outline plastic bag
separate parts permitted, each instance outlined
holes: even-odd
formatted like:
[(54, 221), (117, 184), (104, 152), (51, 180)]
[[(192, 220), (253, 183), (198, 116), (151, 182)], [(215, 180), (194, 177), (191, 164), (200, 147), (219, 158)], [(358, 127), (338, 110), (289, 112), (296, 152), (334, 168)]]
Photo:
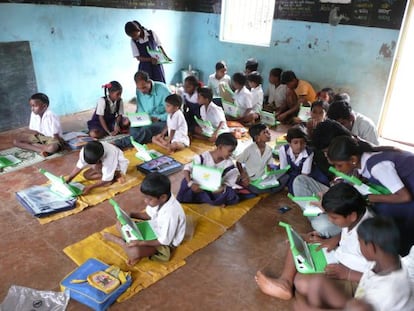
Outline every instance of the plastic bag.
[(69, 294), (65, 292), (41, 291), (30, 288), (20, 286), (12, 285), (9, 290), (7, 295), (3, 301), (0, 306), (0, 311), (34, 310), (39, 311), (65, 311), (69, 301)]

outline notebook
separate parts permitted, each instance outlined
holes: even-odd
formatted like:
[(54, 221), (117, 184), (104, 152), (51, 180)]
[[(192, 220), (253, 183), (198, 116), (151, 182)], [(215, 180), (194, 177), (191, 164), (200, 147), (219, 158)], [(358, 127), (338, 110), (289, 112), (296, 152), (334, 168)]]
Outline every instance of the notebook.
[(62, 176), (58, 177), (47, 171), (43, 169), (39, 169), (39, 172), (43, 174), (49, 179), (51, 183), (50, 190), (54, 192), (64, 198), (68, 198), (80, 196), (84, 188), (83, 184), (77, 183), (67, 183)]
[(146, 174), (154, 172), (158, 172), (165, 175), (169, 175), (181, 170), (183, 166), (181, 163), (171, 157), (163, 155), (150, 161), (145, 162), (141, 164), (137, 165), (137, 170), (141, 171), (142, 173)]
[(279, 222), (279, 225), (285, 228), (288, 236), (288, 239), (296, 268), (299, 273), (307, 274), (324, 273), (325, 268), (327, 264), (336, 263), (338, 262), (335, 256), (334, 251), (328, 252), (324, 248), (320, 250), (316, 250), (319, 245), (318, 243), (309, 243), (305, 242), (301, 236), (288, 224), (283, 222)]
[(199, 164), (193, 164), (191, 176), (193, 181), (199, 185), (201, 189), (214, 192), (220, 188), (222, 183), (222, 177), (223, 169), (220, 169)]
[(137, 153), (135, 155), (137, 158), (141, 160), (146, 162), (159, 157), (163, 155), (159, 152), (154, 150), (148, 150), (146, 145), (140, 144), (134, 140), (135, 139), (131, 136), (130, 135), (130, 140), (132, 145), (134, 146), (137, 151)]
[(276, 120), (276, 117), (274, 113), (261, 110), (260, 112), (261, 122), (266, 125), (270, 127), (273, 127), (279, 124), (280, 124), (280, 122)]
[(0, 156), (0, 169), (10, 166), (12, 166), (17, 164), (21, 162), (21, 160), (14, 156), (10, 154), (11, 155), (8, 155)]
[(235, 104), (231, 102), (227, 101), (223, 99), (222, 102), (223, 108), (225, 115), (227, 115), (236, 118), (240, 117), (240, 111), (239, 107)]
[(148, 113), (143, 112), (139, 112), (133, 113), (127, 112), (126, 115), (128, 118), (131, 124), (130, 126), (133, 127), (138, 127), (147, 126), (152, 124), (151, 118)]
[(280, 177), (281, 177), (287, 173), (290, 168), (289, 164), (286, 168), (282, 169), (268, 171), (266, 166), (265, 173), (262, 177), (255, 180), (251, 182), (251, 185), (257, 188), (262, 190), (264, 189), (268, 189), (276, 187), (280, 185), (279, 181)]
[(51, 214), (68, 210), (75, 208), (77, 199), (72, 197), (64, 198), (60, 195), (50, 190), (50, 186), (44, 186), (36, 185), (17, 192), (16, 193), (16, 197), (20, 204), (32, 215), (36, 217), (42, 217), (47, 216)]
[(314, 217), (324, 213), (324, 211), (319, 207), (310, 203), (315, 202), (319, 202), (320, 198), (319, 197), (315, 195), (311, 196), (295, 196), (289, 193), (287, 197), (300, 206), (303, 211), (303, 215), (307, 217)]
[(350, 176), (346, 174), (339, 171), (333, 167), (329, 167), (329, 171), (334, 174), (334, 175), (343, 179), (347, 182), (351, 183), (353, 187), (357, 189), (362, 195), (375, 194), (385, 194), (383, 195), (391, 194), (391, 191), (385, 187), (381, 185), (373, 184), (370, 183), (366, 184), (361, 181), (358, 177), (354, 176)]
[(128, 244), (130, 241), (139, 240), (145, 240), (145, 241), (158, 239), (152, 228), (149, 221), (143, 221), (135, 222), (118, 204), (115, 200), (111, 199), (109, 201), (114, 208), (117, 218), (121, 225), (121, 232), (124, 239)]

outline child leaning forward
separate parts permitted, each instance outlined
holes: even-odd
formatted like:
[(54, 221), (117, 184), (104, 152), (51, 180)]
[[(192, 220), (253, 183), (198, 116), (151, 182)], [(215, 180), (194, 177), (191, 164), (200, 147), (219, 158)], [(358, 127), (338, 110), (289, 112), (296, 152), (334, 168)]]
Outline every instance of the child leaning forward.
[[(148, 220), (157, 238), (153, 240), (142, 241), (138, 240), (132, 241), (128, 243), (118, 236), (113, 235), (107, 232), (104, 233), (104, 238), (121, 246), (127, 254), (128, 259), (127, 264), (134, 266), (141, 258), (148, 257), (152, 260), (163, 261), (169, 261), (174, 250), (180, 245), (184, 238), (186, 227), (186, 218), (183, 210), (180, 204), (171, 192), (171, 184), (169, 178), (159, 173), (151, 173), (146, 176), (141, 185), (140, 190), (144, 197), (144, 201), (147, 205), (145, 211), (131, 213), (130, 216), (137, 219)], [(116, 223), (120, 232), (120, 224)]]
[(184, 178), (181, 184), (177, 197), (180, 202), (191, 203), (205, 203), (213, 205), (230, 205), (238, 203), (239, 198), (236, 192), (233, 188), (236, 184), (239, 174), (239, 173), (233, 162), (230, 158), (237, 145), (237, 139), (230, 133), (221, 133), (215, 142), (216, 147), (213, 151), (208, 151), (196, 156), (193, 161), (194, 164), (199, 164), (214, 168), (223, 169), (221, 187), (216, 191), (213, 192), (201, 189), (199, 184), (195, 183), (192, 178), (192, 163), (187, 164), (184, 169)]

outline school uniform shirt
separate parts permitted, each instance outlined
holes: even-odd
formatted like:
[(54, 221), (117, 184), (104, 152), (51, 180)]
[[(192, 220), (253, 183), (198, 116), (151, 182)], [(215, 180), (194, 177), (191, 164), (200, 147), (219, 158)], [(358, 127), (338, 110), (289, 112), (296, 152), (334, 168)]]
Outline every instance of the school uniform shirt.
[(263, 90), (261, 85), (260, 85), (255, 88), (252, 88), (250, 91), (252, 95), (252, 109), (256, 112), (260, 113), (261, 109), (262, 111), (263, 105), (264, 95)]
[(156, 207), (146, 206), (146, 212), (150, 218), (149, 222), (153, 230), (157, 237), (157, 239), (161, 245), (176, 247), (180, 245), (184, 238), (186, 229), (186, 217), (181, 205), (176, 199), (172, 193), (169, 200), (160, 207)]
[(299, 154), (296, 159), (291, 147), (289, 146), (287, 150), (286, 149), (285, 145), (284, 145), (279, 148), (279, 154), (280, 168), (282, 169), (286, 168), (289, 164), (288, 156), (290, 158), (291, 162), (295, 164), (296, 166), (300, 166), (303, 159), (305, 159), (302, 166), (301, 174), (305, 174), (307, 175), (311, 173), (312, 168), (313, 156), (313, 152), (308, 152), (305, 147), (305, 149), (301, 152)]
[(376, 128), (372, 120), (361, 114), (356, 112), (352, 112), (354, 116), (354, 122), (351, 131), (353, 134), (375, 145), (379, 145), (378, 136)]
[(362, 176), (369, 179), (374, 178), (391, 191), (391, 193), (395, 193), (399, 190), (406, 186), (401, 179), (396, 169), (396, 164), (389, 160), (384, 160), (377, 163), (372, 166), (371, 170), (368, 169), (367, 162), (368, 160), (375, 155), (378, 155), (384, 152), (378, 152), (374, 153), (362, 153), (360, 161), (361, 167), (358, 171)]
[(298, 82), (298, 86), (296, 87), (295, 92), (299, 98), (299, 96), (304, 96), (306, 97), (306, 101), (311, 103), (315, 101), (317, 96), (315, 91), (310, 83), (304, 80), (299, 80)]
[(221, 128), (221, 131), (225, 131), (228, 132), (229, 130), (227, 124), (227, 123), (223, 109), (212, 102), (211, 101), (206, 109), (205, 105), (201, 105), (200, 110), (200, 115), (203, 121), (210, 121), (212, 125), (215, 129), (218, 127), (221, 122), (224, 122)]
[(391, 310), (396, 311), (412, 311), (414, 308), (414, 287), (410, 280), (407, 270), (404, 265), (398, 270), (384, 275), (376, 274), (372, 269), (375, 264), (375, 262), (371, 268), (364, 272), (360, 280), (354, 296), (355, 298), (364, 300), (373, 306), (375, 311), (387, 311)]
[(190, 140), (188, 134), (188, 126), (182, 111), (178, 110), (172, 114), (168, 114), (167, 121), (168, 134), (170, 137), (170, 134), (171, 130), (175, 130), (175, 133), (173, 138), (171, 142), (176, 142), (184, 144), (185, 146), (189, 146), (190, 144)]
[(226, 83), (224, 84), (230, 85), (231, 81), (231, 79), (229, 75), (225, 75), (219, 80), (216, 78), (215, 73), (214, 73), (209, 76), (207, 86), (211, 89), (213, 93), (213, 97), (220, 97), (220, 93), (219, 86), (221, 83)]
[(57, 115), (55, 115), (48, 107), (44, 112), (42, 117), (31, 112), (29, 124), (29, 129), (38, 132), (43, 135), (48, 137), (52, 137), (56, 134), (59, 134), (59, 136), (62, 136), (62, 130), (60, 121)]
[(273, 84), (269, 84), (267, 92), (268, 98), (267, 103), (272, 104), (274, 104), (276, 101), (276, 91), (277, 87)]
[(196, 91), (195, 90), (193, 94), (191, 94), (191, 95), (185, 92), (183, 92), (183, 95), (182, 95), (184, 103), (186, 101), (194, 104), (198, 104), (198, 92)]
[(246, 171), (250, 179), (254, 180), (263, 176), (264, 175), (266, 166), (273, 163), (272, 148), (266, 144), (263, 154), (261, 154), (260, 150), (256, 143), (254, 142), (246, 148), (239, 156), (237, 159), (237, 161), (243, 164)]
[(243, 86), (243, 88), (239, 90), (236, 90), (234, 94), (234, 103), (236, 104), (240, 111), (240, 115), (243, 116), (247, 110), (252, 108), (252, 95), (250, 91), (245, 87), (247, 86)]
[[(96, 109), (96, 114), (99, 115), (103, 116), (105, 115), (105, 111), (106, 105), (105, 98), (102, 97), (98, 99)], [(114, 114), (116, 111), (116, 102), (113, 102), (108, 95), (107, 99), (109, 104), (109, 109), (112, 114)], [(121, 115), (125, 114), (124, 113), (124, 107), (122, 99), (120, 99), (118, 114)]]
[(287, 97), (288, 88), (286, 84), (281, 84), (276, 88), (275, 92), (274, 103), (275, 110), (279, 108), (286, 103)]
[(167, 114), (165, 110), (165, 100), (168, 95), (170, 95), (170, 92), (168, 88), (165, 83), (160, 82), (151, 80), (152, 86), (150, 93), (145, 94), (137, 90), (136, 94), (137, 96), (137, 112), (144, 112), (148, 113), (151, 117), (155, 117), (165, 122), (167, 118)]
[(346, 267), (352, 270), (357, 271), (362, 273), (369, 269), (372, 263), (366, 260), (366, 259), (362, 254), (360, 250), (358, 239), (357, 228), (365, 219), (371, 218), (374, 216), (367, 209), (364, 214), (359, 221), (350, 231), (347, 226), (346, 228), (342, 228), (340, 241), (339, 242), (339, 246), (334, 250), (336, 259), (342, 264)]
[[(133, 56), (134, 58), (140, 56), (140, 54), (136, 44), (134, 40), (131, 39), (131, 43), (130, 41)], [(144, 36), (143, 38), (139, 38), (137, 41), (141, 44), (145, 43), (149, 41), (149, 33), (145, 28), (144, 30)], [(162, 45), (158, 37), (153, 30), (152, 32), (151, 30), (155, 43), (158, 45), (156, 46), (160, 46)]]
[[(106, 142), (101, 142), (104, 149), (104, 153), (101, 159), (102, 165), (102, 181), (112, 181), (114, 177), (115, 172), (119, 171), (124, 174), (126, 173), (129, 164), (129, 160), (125, 158), (123, 152), (119, 148), (114, 145), (110, 144)], [(79, 159), (76, 165), (77, 168), (82, 169), (89, 165), (84, 158), (84, 148), (82, 148), (79, 155)]]
[[(195, 164), (201, 164), (206, 166), (216, 168), (224, 170), (228, 169), (227, 170), (223, 177), (222, 184), (223, 184), (232, 188), (236, 185), (237, 180), (239, 176), (239, 172), (231, 159), (227, 159), (217, 163), (213, 162), (215, 161), (208, 150), (200, 155), (195, 156), (192, 162), (185, 165), (184, 170), (188, 170), (191, 174), (193, 162)], [(201, 156), (204, 159), (201, 163)]]

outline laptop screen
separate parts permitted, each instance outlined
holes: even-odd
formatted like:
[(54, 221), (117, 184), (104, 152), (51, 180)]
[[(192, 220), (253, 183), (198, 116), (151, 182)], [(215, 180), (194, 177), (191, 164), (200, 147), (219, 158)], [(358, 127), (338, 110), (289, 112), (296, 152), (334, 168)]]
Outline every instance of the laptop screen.
[(312, 258), (309, 252), (308, 246), (301, 236), (292, 228), (290, 228), (292, 234), (292, 238), (294, 245), (296, 249), (300, 254), (313, 269), (314, 269), (314, 266)]

